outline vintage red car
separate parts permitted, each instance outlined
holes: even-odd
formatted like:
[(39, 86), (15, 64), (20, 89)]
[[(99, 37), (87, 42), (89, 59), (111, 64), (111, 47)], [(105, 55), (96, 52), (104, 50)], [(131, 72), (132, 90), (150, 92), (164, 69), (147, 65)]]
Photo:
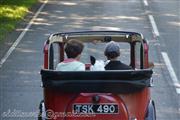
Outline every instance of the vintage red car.
[[(151, 99), (150, 88), (152, 84), (153, 64), (149, 62), (148, 53), (148, 46), (147, 41), (143, 38), (142, 34), (134, 32), (118, 31), (85, 31), (81, 32), (74, 32), (60, 33), (52, 34), (45, 43), (44, 48), (44, 67), (41, 71), (42, 80), (44, 96), (44, 100), (40, 104), (40, 113), (38, 119), (40, 120), (44, 120), (48, 119), (53, 120), (155, 120), (156, 118), (155, 105), (153, 100)], [(84, 42), (89, 48), (93, 46), (94, 42), (99, 45), (100, 51), (97, 46), (93, 49), (90, 49), (90, 51), (95, 53), (99, 52), (99, 54), (103, 53), (102, 47), (103, 47), (105, 43), (109, 42), (112, 40), (121, 43), (126, 43), (128, 47), (127, 49), (125, 45), (125, 51), (123, 52), (129, 53), (124, 56), (125, 61), (129, 61), (129, 65), (134, 69), (130, 70), (117, 70), (95, 71), (90, 71), (91, 64), (89, 62), (85, 63), (86, 67), (86, 71), (55, 71), (56, 64), (64, 60), (65, 59), (64, 46), (69, 39), (77, 39)], [(87, 49), (83, 51), (85, 56), (92, 55), (87, 53)]]

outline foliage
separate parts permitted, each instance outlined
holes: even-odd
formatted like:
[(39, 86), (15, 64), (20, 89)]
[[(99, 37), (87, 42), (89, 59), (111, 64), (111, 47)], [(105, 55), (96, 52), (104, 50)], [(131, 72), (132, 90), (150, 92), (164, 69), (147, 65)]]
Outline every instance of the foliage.
[(16, 26), (19, 21), (23, 20), (24, 16), (29, 12), (28, 10), (32, 5), (38, 1), (39, 0), (1, 0), (0, 3), (0, 41), (4, 39), (4, 38), (8, 33), (14, 29), (15, 29)]

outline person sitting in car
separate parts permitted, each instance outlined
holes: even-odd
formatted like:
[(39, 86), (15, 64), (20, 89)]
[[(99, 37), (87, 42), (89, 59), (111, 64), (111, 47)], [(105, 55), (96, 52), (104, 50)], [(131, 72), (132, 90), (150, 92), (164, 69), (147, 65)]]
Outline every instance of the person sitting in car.
[(105, 66), (105, 70), (129, 70), (133, 68), (123, 63), (119, 60), (118, 59), (119, 55), (120, 57), (120, 48), (118, 44), (119, 43), (113, 42), (115, 41), (110, 41), (110, 42), (106, 44), (106, 48), (105, 49), (104, 54), (107, 58), (109, 61), (109, 63)]
[(84, 71), (85, 69), (85, 65), (81, 62), (79, 61), (81, 56), (81, 54), (83, 50), (84, 46), (82, 42), (78, 40), (74, 39), (72, 39), (68, 41), (65, 45), (65, 52), (67, 56), (67, 59), (66, 59), (62, 62), (57, 65), (56, 70), (61, 71)]

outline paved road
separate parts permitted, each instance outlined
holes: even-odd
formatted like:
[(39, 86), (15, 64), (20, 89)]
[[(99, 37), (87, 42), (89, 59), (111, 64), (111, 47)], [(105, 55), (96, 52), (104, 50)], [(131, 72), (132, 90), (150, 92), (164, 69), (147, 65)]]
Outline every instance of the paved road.
[[(163, 52), (167, 53), (168, 56), (177, 77), (178, 82), (180, 83), (180, 61), (180, 47), (179, 49), (180, 43), (180, 1), (178, 0), (170, 0), (172, 1), (164, 0), (149, 0), (149, 7), (147, 8), (154, 17), (157, 27), (159, 31), (160, 36), (156, 38), (159, 43), (159, 53), (157, 54), (161, 54)], [(169, 111), (171, 111), (171, 107), (170, 106), (169, 110), (163, 109), (161, 109), (158, 111), (170, 113)], [(169, 85), (172, 85), (172, 76), (171, 78), (167, 78), (168, 81), (165, 82), (169, 82)], [(178, 95), (179, 104), (178, 104), (180, 108), (180, 102), (179, 98), (180, 98)], [(180, 119), (180, 115), (178, 115), (178, 119)], [(180, 114), (180, 110), (179, 109), (178, 114)], [(164, 76), (167, 76), (165, 72)], [(180, 88), (179, 84), (177, 88)], [(164, 70), (164, 68), (162, 71), (163, 74)], [(172, 101), (169, 103), (172, 104)], [(172, 95), (170, 94), (169, 94), (170, 96)], [(166, 104), (168, 103), (163, 103)]]
[[(114, 0), (110, 1), (106, 0), (68, 0), (70, 1), (62, 0), (49, 0), (49, 1), (34, 22), (19, 44), (0, 69), (0, 100), (1, 104), (0, 108), (1, 120), (17, 120), (21, 119), (28, 120), (32, 120), (36, 119), (32, 117), (20, 118), (16, 117), (16, 118), (3, 117), (4, 113), (12, 112), (16, 113), (37, 112), (39, 103), (43, 97), (42, 90), (40, 86), (40, 78), (39, 71), (43, 62), (43, 55), (42, 50), (43, 44), (49, 34), (56, 32), (84, 30), (127, 30), (141, 32), (150, 41), (150, 56), (152, 61), (154, 61), (156, 66), (154, 70), (154, 81), (155, 87), (152, 88), (152, 96), (156, 103), (157, 113), (157, 120), (180, 120), (180, 97), (176, 92), (170, 76), (160, 52), (167, 46), (167, 51), (173, 63), (175, 63), (179, 64), (178, 61), (173, 61), (175, 57), (171, 52), (173, 51), (178, 53), (178, 50), (171, 50), (173, 45), (178, 45), (179, 40), (177, 24), (173, 22), (167, 26), (173, 30), (163, 29), (165, 27), (163, 22), (168, 22), (170, 18), (157, 13), (165, 13), (169, 14), (164, 7), (165, 6), (169, 5), (169, 9), (173, 10), (178, 9), (178, 1), (165, 2), (152, 0), (148, 1), (150, 7), (148, 10), (152, 10), (155, 20), (159, 29), (160, 35), (157, 41), (152, 33), (152, 28), (149, 20), (147, 16), (148, 15), (147, 9), (144, 4), (143, 0)], [(175, 42), (170, 45), (168, 41), (170, 36), (165, 34), (169, 33)], [(173, 66), (177, 74), (179, 69), (173, 64)], [(177, 21), (178, 12), (175, 12), (176, 16)], [(176, 35), (172, 33), (176, 31)]]
[(180, 64), (180, 47), (179, 49), (180, 43), (180, 1), (178, 0), (170, 0), (172, 1), (164, 0), (150, 0), (150, 9), (155, 18), (156, 23), (160, 33), (160, 37), (158, 39), (160, 40), (162, 51), (163, 51), (167, 52), (169, 56), (173, 67), (179, 80), (180, 80), (180, 70), (179, 72)]

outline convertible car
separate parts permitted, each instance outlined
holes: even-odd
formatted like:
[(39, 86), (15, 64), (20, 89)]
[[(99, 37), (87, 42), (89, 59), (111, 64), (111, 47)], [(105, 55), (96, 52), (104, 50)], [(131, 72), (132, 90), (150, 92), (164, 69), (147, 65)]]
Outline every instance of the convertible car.
[[(44, 66), (41, 70), (42, 85), (44, 94), (44, 99), (40, 102), (38, 119), (41, 120), (108, 120), (156, 120), (155, 106), (154, 102), (151, 98), (150, 89), (153, 81), (152, 77), (153, 71), (153, 63), (149, 62), (148, 49), (148, 44), (142, 34), (134, 32), (120, 31), (85, 31), (81, 32), (77, 32), (57, 33), (50, 35), (45, 43), (44, 48)], [(88, 60), (90, 55), (95, 54), (97, 58), (101, 55), (103, 59), (103, 48), (109, 41), (115, 41), (121, 44), (122, 52), (121, 58), (125, 60), (123, 61), (134, 69), (130, 70), (115, 70), (93, 71), (90, 70), (91, 64)], [(86, 71), (57, 71), (56, 66), (58, 63), (63, 61), (66, 57), (64, 50), (64, 46), (69, 39), (77, 39), (81, 41), (85, 44), (86, 48), (83, 52), (82, 59), (86, 66)]]

